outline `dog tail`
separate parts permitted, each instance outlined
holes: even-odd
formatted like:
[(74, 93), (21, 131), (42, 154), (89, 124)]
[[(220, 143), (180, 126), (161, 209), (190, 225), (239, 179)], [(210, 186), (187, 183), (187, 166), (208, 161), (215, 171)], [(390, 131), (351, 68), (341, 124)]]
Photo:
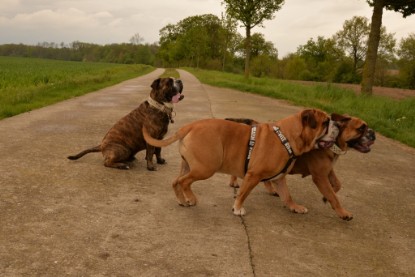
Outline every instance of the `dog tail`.
[(190, 128), (186, 128), (186, 127), (179, 129), (175, 134), (168, 138), (161, 140), (156, 139), (151, 136), (148, 132), (147, 128), (144, 125), (142, 129), (145, 141), (149, 144), (156, 147), (164, 147), (169, 145), (175, 142), (180, 139), (184, 138), (190, 130)]
[(98, 146), (93, 147), (85, 150), (75, 155), (68, 156), (67, 158), (71, 160), (76, 160), (80, 158), (86, 154), (93, 152), (101, 152), (101, 148), (99, 144)]
[(250, 126), (260, 123), (255, 120), (247, 118), (225, 118), (225, 120), (232, 121), (239, 123), (242, 123)]

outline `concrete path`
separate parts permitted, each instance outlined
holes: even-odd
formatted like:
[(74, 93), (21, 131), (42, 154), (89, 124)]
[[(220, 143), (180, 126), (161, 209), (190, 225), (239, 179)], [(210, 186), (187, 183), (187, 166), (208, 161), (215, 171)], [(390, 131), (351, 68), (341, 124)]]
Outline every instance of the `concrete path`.
[[(139, 153), (133, 168), (128, 171), (104, 168), (101, 153), (92, 153), (76, 161), (67, 161), (66, 156), (98, 144), (112, 125), (148, 97), (151, 82), (162, 73), (161, 69), (147, 75), (92, 93), (31, 112), (0, 121), (0, 276), (413, 276), (415, 255), (415, 150), (380, 136), (370, 154), (360, 154), (350, 150), (336, 165), (338, 176), (344, 182), (339, 197), (345, 208), (353, 212), (355, 218), (349, 222), (341, 221), (330, 208), (321, 201), (322, 197), (309, 178), (290, 176), (289, 187), (295, 200), (309, 209), (309, 214), (303, 215), (290, 213), (277, 198), (267, 194), (261, 185), (254, 189), (245, 204), (248, 214), (243, 218), (234, 216), (231, 211), (235, 191), (227, 185), (229, 176), (218, 174), (207, 180), (194, 183), (193, 188), (199, 199), (198, 207), (186, 208), (177, 205), (170, 183), (178, 173), (180, 160), (176, 144), (163, 149), (162, 153), (168, 164), (159, 166), (157, 173), (145, 170), (144, 152)], [(170, 126), (170, 133), (185, 124), (201, 118), (250, 117), (262, 121), (276, 120), (300, 110), (284, 102), (250, 94), (203, 85), (192, 75), (184, 71), (180, 71), (184, 86), (185, 100), (176, 105), (175, 123)]]

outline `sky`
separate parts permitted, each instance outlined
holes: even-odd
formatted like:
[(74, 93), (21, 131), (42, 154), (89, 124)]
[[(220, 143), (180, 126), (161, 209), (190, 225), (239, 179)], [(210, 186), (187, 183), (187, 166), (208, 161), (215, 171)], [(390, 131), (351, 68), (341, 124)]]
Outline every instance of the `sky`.
[[(99, 44), (124, 43), (129, 43), (131, 37), (138, 33), (143, 38), (145, 43), (159, 42), (159, 30), (168, 24), (176, 24), (181, 20), (191, 16), (207, 14), (212, 14), (220, 17), (225, 10), (222, 0), (0, 0), (0, 44), (19, 43), (34, 45), (40, 42), (70, 43), (76, 41)], [(264, 21), (264, 28), (255, 27), (252, 31), (264, 34), (265, 39), (272, 42), (278, 50), (279, 58), (296, 51), (298, 46), (303, 45), (311, 38), (319, 36), (330, 37), (342, 28), (344, 21), (350, 19), (354, 16), (364, 16), (370, 20), (372, 13), (372, 9), (365, 0), (285, 0), (285, 4), (275, 14), (274, 20)], [(389, 33), (394, 33), (398, 43), (402, 37), (407, 37), (409, 33), (415, 33), (415, 14), (403, 19), (402, 14), (384, 10), (383, 23)], [(240, 33), (244, 35), (244, 29), (240, 28)]]

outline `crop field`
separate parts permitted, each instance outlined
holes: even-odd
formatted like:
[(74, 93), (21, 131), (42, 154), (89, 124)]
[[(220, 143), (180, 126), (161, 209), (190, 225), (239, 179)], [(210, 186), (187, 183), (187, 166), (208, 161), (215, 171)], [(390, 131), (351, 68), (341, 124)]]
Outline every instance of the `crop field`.
[(128, 79), (140, 76), (152, 71), (154, 67), (143, 65), (132, 65), (101, 63), (75, 62), (28, 58), (6, 57), (0, 57), (0, 119), (12, 116), (74, 97), (105, 87), (115, 84)]

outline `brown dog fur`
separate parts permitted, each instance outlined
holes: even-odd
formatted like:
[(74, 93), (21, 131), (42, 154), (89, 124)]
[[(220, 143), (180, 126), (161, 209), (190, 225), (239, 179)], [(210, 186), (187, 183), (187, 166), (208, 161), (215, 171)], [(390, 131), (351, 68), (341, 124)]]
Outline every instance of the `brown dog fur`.
[[(336, 193), (341, 189), (341, 184), (334, 171), (334, 165), (339, 156), (329, 149), (316, 149), (304, 154), (298, 158), (289, 174), (300, 174), (304, 177), (311, 175), (313, 181), (323, 195), (325, 200), (329, 201), (332, 207), (340, 218), (347, 220), (351, 220), (354, 216), (342, 207)], [(370, 145), (374, 143), (375, 137), (373, 130), (367, 128), (367, 123), (356, 117), (352, 117), (345, 115), (332, 114), (332, 120), (338, 122), (340, 132), (335, 144), (343, 151), (347, 151), (349, 147), (355, 149), (360, 152), (365, 153), (370, 151)], [(293, 200), (288, 190), (286, 182), (286, 177), (273, 181), (264, 182), (267, 191), (273, 195), (280, 196), (284, 204), (292, 211), (298, 213), (305, 213), (309, 210), (303, 206), (296, 204)], [(230, 186), (234, 187), (238, 187), (236, 176), (232, 176), (230, 180)], [(228, 119), (247, 124), (256, 124), (254, 120), (250, 123), (245, 119)]]
[[(274, 131), (271, 126), (278, 126), (290, 143), (295, 155), (300, 155), (311, 150), (317, 139), (324, 135), (329, 122), (329, 117), (324, 111), (307, 109), (271, 124), (258, 124), (256, 135), (256, 144), (251, 154), (251, 158), (245, 174), (245, 161), (248, 150), (247, 145), (250, 137), (251, 127), (246, 125), (221, 119), (208, 119), (196, 121), (181, 128), (172, 136), (164, 140), (154, 139), (144, 127), (143, 134), (145, 139), (148, 143), (157, 147), (164, 147), (180, 139), (179, 149), (182, 159), (182, 167), (179, 175), (172, 183), (179, 205), (188, 206), (196, 205), (197, 199), (191, 189), (191, 184), (196, 181), (209, 178), (216, 172), (222, 172), (244, 178), (242, 187), (236, 198), (233, 209), (235, 215), (244, 215), (245, 211), (242, 206), (244, 201), (251, 191), (262, 179), (271, 178), (282, 171), (290, 158), (287, 151)], [(262, 162), (267, 159), (267, 163)]]
[[(153, 163), (153, 156), (155, 153), (158, 164), (164, 164), (165, 160), (161, 156), (161, 149), (147, 144), (144, 140), (141, 129), (145, 125), (150, 134), (157, 138), (162, 139), (168, 131), (169, 121), (173, 122), (171, 116), (172, 108), (167, 108), (164, 110), (157, 108), (150, 104), (149, 100), (145, 100), (138, 107), (122, 118), (107, 132), (100, 145), (85, 150), (73, 156), (68, 156), (68, 159), (75, 160), (91, 152), (101, 152), (104, 157), (104, 166), (121, 169), (129, 169), (128, 163), (134, 160), (137, 152), (146, 149), (147, 170), (157, 170)], [(171, 102), (173, 96), (182, 92), (183, 86), (181, 80), (176, 80), (172, 78), (159, 78), (152, 82), (150, 97), (162, 107)], [(181, 94), (180, 100), (184, 98)]]

